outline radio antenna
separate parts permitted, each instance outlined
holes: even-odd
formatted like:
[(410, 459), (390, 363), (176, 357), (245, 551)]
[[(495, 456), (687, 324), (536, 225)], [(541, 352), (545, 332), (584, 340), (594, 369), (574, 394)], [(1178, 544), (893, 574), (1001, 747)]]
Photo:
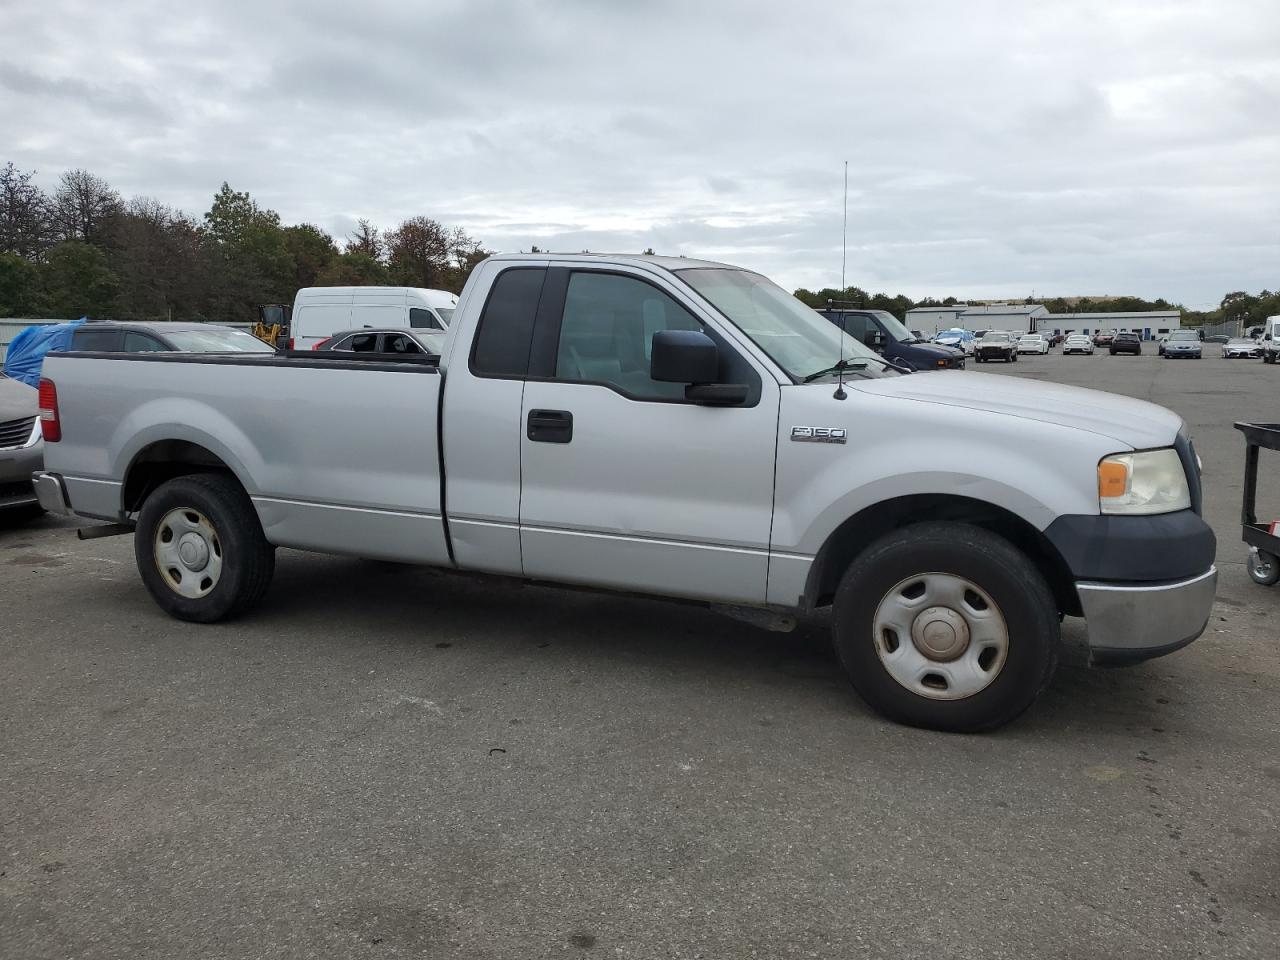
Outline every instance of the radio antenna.
[[(841, 297), (846, 297), (847, 225), (848, 169), (848, 163), (847, 158), (844, 162), (844, 180), (843, 203), (841, 276)], [(843, 386), (845, 322), (845, 318), (841, 317), (838, 325), (840, 330), (840, 346), (837, 364), (838, 385), (833, 397), (839, 400), (848, 398)]]

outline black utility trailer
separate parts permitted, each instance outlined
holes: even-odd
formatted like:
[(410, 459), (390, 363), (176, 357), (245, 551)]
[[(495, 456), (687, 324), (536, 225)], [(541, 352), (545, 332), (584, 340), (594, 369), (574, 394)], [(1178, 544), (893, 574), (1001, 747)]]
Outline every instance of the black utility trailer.
[(1280, 424), (1256, 424), (1237, 422), (1234, 426), (1244, 434), (1247, 446), (1242, 511), (1242, 539), (1249, 547), (1248, 571), (1251, 578), (1261, 585), (1271, 586), (1280, 581), (1280, 537), (1272, 532), (1273, 523), (1259, 523), (1256, 516), (1256, 499), (1259, 452), (1262, 448), (1280, 451)]

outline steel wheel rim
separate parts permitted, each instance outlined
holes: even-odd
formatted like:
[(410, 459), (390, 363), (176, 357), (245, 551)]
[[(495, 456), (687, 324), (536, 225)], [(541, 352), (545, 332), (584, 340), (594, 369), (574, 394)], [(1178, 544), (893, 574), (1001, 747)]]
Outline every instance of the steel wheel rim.
[(1006, 662), (1009, 645), (1008, 626), (999, 607), (985, 590), (966, 578), (947, 573), (933, 572), (907, 577), (888, 590), (877, 607), (873, 620), (874, 645), (883, 667), (897, 683), (913, 693), (933, 700), (962, 700), (986, 689), (1000, 674)]
[(206, 596), (218, 585), (223, 567), (222, 547), (216, 530), (210, 521), (199, 511), (189, 507), (180, 507), (168, 511), (157, 525), (153, 543), (153, 553), (157, 569), (167, 586), (182, 597), (196, 600)]

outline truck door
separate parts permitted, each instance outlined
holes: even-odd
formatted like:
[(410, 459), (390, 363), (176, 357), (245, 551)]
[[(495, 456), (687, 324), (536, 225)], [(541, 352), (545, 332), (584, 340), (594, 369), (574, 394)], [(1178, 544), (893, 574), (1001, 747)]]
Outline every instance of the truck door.
[[(676, 596), (762, 603), (766, 592), (779, 393), (777, 384), (704, 321), (676, 283), (663, 277), (576, 266), (551, 268), (543, 291), (523, 401), (521, 440), (520, 540), (525, 576)], [(736, 407), (699, 406), (684, 400), (683, 385), (653, 381), (648, 372), (653, 333), (666, 329), (705, 330), (720, 346), (722, 359), (753, 386), (748, 402)]]
[(517, 575), (522, 572), (519, 527), (522, 419), (522, 397), (529, 372), (530, 347), (546, 266), (535, 262), (482, 268), (498, 270), (476, 321), (464, 319), (473, 329), (461, 328), (454, 334), (471, 347), (468, 355), (454, 359), (448, 365), (441, 418), (443, 423), (443, 466), (446, 484), (444, 505), (454, 560), (462, 568)]

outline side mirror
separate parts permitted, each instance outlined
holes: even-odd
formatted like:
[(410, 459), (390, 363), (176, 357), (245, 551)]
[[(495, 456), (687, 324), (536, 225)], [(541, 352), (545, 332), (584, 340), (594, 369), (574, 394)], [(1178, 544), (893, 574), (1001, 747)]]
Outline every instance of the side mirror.
[(718, 378), (718, 349), (714, 341), (702, 331), (664, 330), (655, 333), (652, 338), (650, 377), (655, 381), (682, 383), (714, 383)]
[(878, 330), (873, 330), (868, 333), (866, 340), (866, 345), (872, 349), (878, 351), (883, 348), (885, 341), (885, 337), (884, 333)]
[(650, 377), (656, 381), (686, 384), (684, 397), (691, 402), (708, 405), (732, 405), (745, 402), (749, 390), (745, 384), (723, 384), (717, 382), (719, 363), (718, 349), (714, 341), (702, 331), (664, 330), (655, 333), (652, 338)]

